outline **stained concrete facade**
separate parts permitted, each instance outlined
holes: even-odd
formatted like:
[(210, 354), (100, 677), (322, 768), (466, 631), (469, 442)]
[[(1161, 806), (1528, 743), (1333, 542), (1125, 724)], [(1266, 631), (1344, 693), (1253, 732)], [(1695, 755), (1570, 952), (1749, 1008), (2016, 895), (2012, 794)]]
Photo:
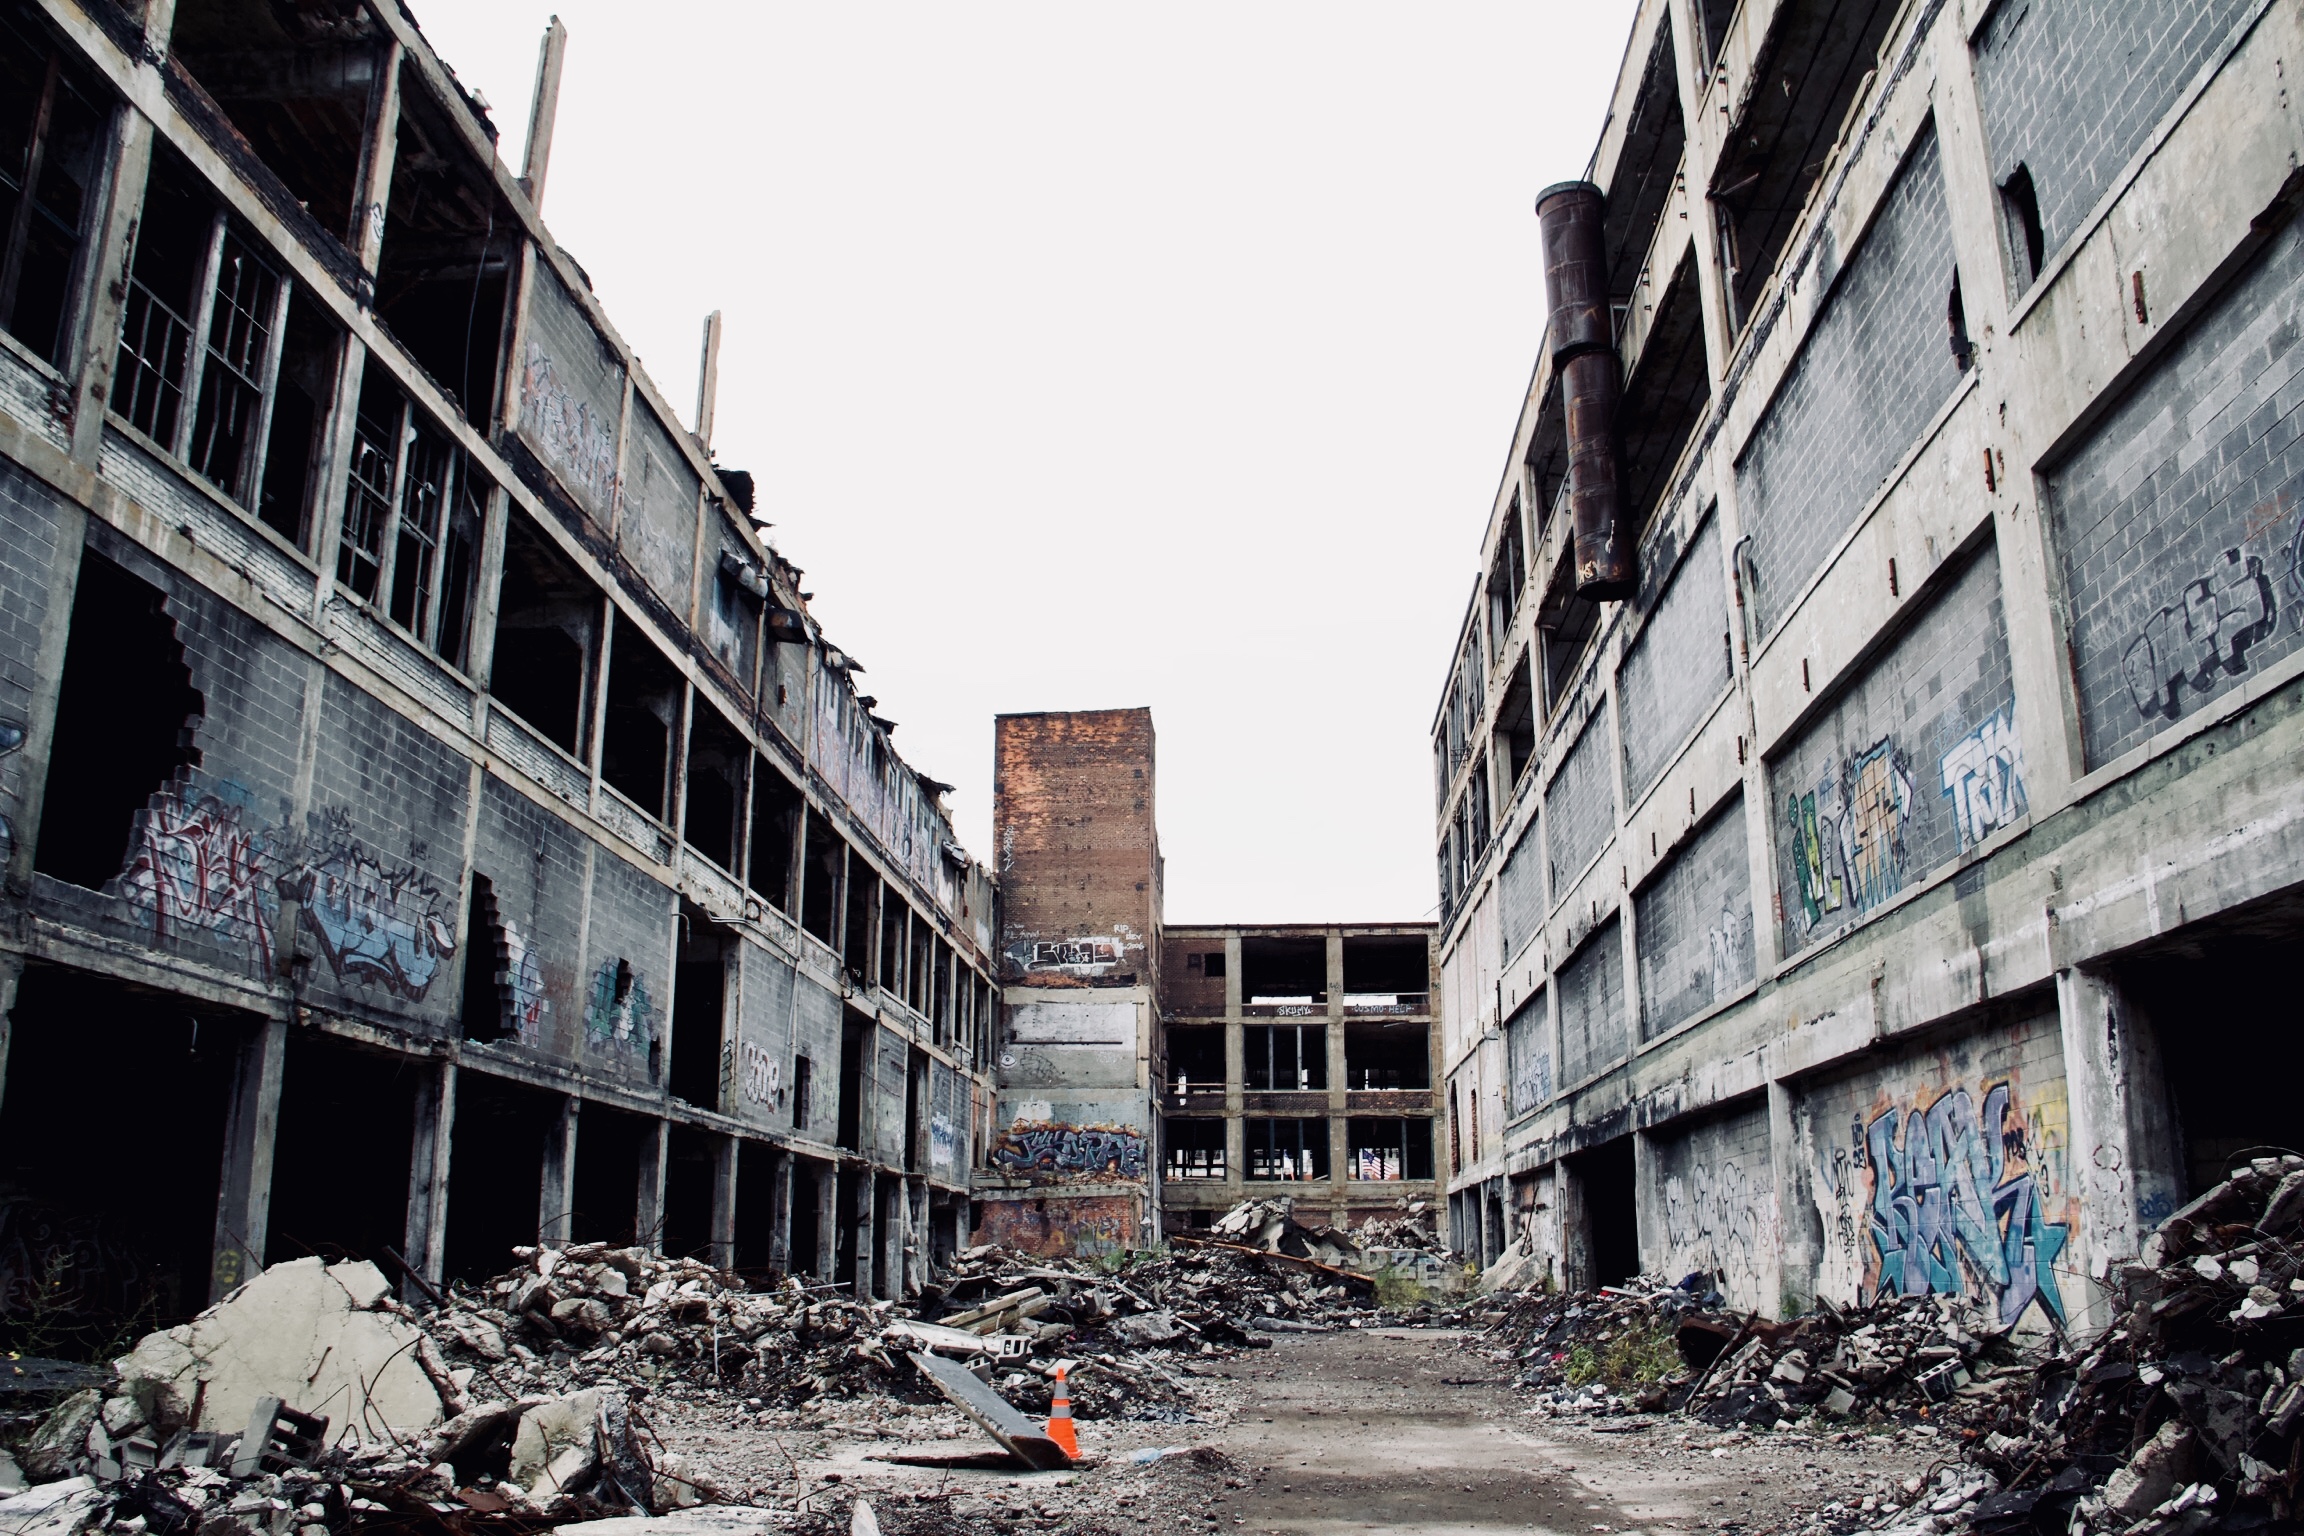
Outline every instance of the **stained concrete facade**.
[(850, 658), (810, 618), (800, 576), (753, 525), (751, 479), (711, 457), (718, 319), (709, 321), (691, 425), (638, 363), (541, 217), (563, 33), (548, 34), (525, 166), (496, 156), (497, 127), (397, 6), (334, 7), (326, 21), (199, 0), (10, 0), (0, 11), (10, 217), (0, 275), (0, 997), (9, 1017), (0, 1156), (11, 1262), (72, 1264), (89, 1316), (190, 1313), (264, 1263), (314, 1251), (400, 1262), (424, 1279), (495, 1271), (513, 1243), (613, 1238), (895, 1294), (965, 1235), (969, 1178), (989, 1150), (994, 955), (992, 876), (955, 842), (938, 785), (902, 762)]
[(1648, 0), (1639, 9), (1594, 158), (1624, 388), (1618, 463), (1640, 569), (1628, 601), (1589, 603), (1575, 592), (1561, 393), (1548, 358), (1535, 371), (1487, 522), (1477, 583), (1434, 723), (1447, 1168), (1457, 1246), (1574, 1284), (1705, 1269), (1744, 1307), (1956, 1291), (2024, 1327), (2083, 1327), (2104, 1316), (2104, 1277), (2155, 1220), (2252, 1150), (2300, 1145), (2292, 1003), (2279, 960), (2304, 938), (2304, 775), (2304, 457), (2297, 448), (2304, 226), (2295, 218), (2304, 135), (2282, 92), (2304, 28), (2294, 7), (2248, 0), (2197, 4)]

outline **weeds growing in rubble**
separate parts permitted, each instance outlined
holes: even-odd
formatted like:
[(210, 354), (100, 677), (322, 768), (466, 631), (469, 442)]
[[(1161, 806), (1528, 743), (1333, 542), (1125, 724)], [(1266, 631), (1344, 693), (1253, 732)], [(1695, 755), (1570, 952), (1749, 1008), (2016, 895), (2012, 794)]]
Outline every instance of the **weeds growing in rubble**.
[(1633, 1323), (1599, 1347), (1580, 1342), (1570, 1349), (1563, 1380), (1572, 1387), (1598, 1381), (1620, 1394), (1655, 1384), (1681, 1368), (1682, 1363), (1672, 1329), (1649, 1323)]
[(1140, 1266), (1164, 1262), (1171, 1256), (1165, 1243), (1143, 1249), (1116, 1249), (1087, 1256), (1086, 1262), (1099, 1273), (1116, 1277)]
[(1430, 1294), (1410, 1270), (1396, 1267), (1383, 1270), (1373, 1277), (1375, 1299), (1380, 1306), (1390, 1309), (1405, 1309), (1417, 1307), (1430, 1298)]

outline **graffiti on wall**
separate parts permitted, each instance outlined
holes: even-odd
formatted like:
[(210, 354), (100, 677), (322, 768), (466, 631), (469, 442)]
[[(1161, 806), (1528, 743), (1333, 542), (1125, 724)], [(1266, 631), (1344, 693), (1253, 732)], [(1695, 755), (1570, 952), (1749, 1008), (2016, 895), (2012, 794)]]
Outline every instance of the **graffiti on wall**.
[(1884, 737), (1845, 762), (1828, 769), (1813, 789), (1788, 796), (1787, 808), (1801, 908), (1810, 929), (1845, 908), (1862, 914), (1901, 891), (1906, 863), (1906, 832), (1913, 809), (1913, 779), (1891, 737)]
[(1129, 949), (1142, 949), (1142, 940), (1123, 925), (1110, 934), (1047, 939), (1022, 939), (1005, 945), (1004, 955), (1014, 973), (1053, 972), (1082, 977), (1104, 976), (1116, 971), (1126, 960)]
[(604, 961), (595, 973), (585, 1020), (587, 1040), (597, 1047), (627, 1051), (642, 1051), (654, 1043), (654, 1010), (644, 979), (626, 960)]
[(541, 1039), (544, 1022), (550, 1015), (551, 1005), (545, 990), (540, 961), (528, 938), (508, 919), (497, 927), (503, 969), (497, 978), (507, 1010), (506, 1024), (520, 1041), (533, 1044)]
[(1827, 1241), (1853, 1259), (1861, 1302), (1883, 1296), (1945, 1295), (1990, 1308), (2003, 1326), (2017, 1323), (2033, 1306), (2058, 1327), (2067, 1320), (2055, 1268), (2070, 1238), (2076, 1204), (2065, 1191), (2062, 1101), (2038, 1101), (2025, 1108), (2011, 1080), (1985, 1086), (1981, 1101), (1966, 1086), (1955, 1086), (1930, 1099), (1887, 1104), (1850, 1120), (1845, 1141), (1820, 1157), (1818, 1198), (1826, 1207)]
[[(4, 759), (20, 750), (27, 736), (26, 727), (22, 721), (0, 720), (0, 759)], [(14, 847), (14, 824), (12, 812), (0, 812), (0, 863), (4, 863), (12, 856)], [(12, 807), (17, 799), (17, 793), (12, 786), (0, 783), (0, 794)]]
[(959, 1162), (959, 1128), (951, 1117), (941, 1112), (931, 1115), (929, 1130), (930, 1159), (933, 1166), (953, 1167)]
[(1065, 1199), (987, 1200), (980, 1204), (980, 1224), (972, 1238), (977, 1244), (992, 1243), (1041, 1257), (1088, 1256), (1112, 1253), (1136, 1246), (1139, 1223), (1134, 1196), (1102, 1196)]
[(2022, 744), (2013, 722), (2013, 705), (2008, 705), (1986, 720), (1942, 757), (1940, 764), (1943, 792), (1951, 802), (1962, 850), (1973, 847), (1996, 831), (2017, 821), (2028, 809)]
[(186, 774), (171, 781), (137, 814), (126, 865), (114, 889), (153, 925), (159, 942), (186, 931), (211, 933), (246, 947), (251, 972), (269, 980), (272, 973), (272, 938), (279, 894), (277, 837), (248, 820), (253, 798), (243, 785)]
[(576, 398), (560, 377), (554, 358), (533, 340), (528, 344), (522, 379), (523, 423), (550, 464), (601, 509), (613, 507), (618, 491), (616, 422), (593, 412), (589, 404)]
[(781, 1066), (764, 1047), (746, 1041), (741, 1047), (741, 1064), (740, 1081), (743, 1098), (756, 1105), (769, 1106), (775, 1102), (780, 1084)]
[(1776, 1221), (1771, 1181), (1767, 1177), (1751, 1178), (1737, 1159), (1729, 1158), (1716, 1165), (1697, 1160), (1685, 1175), (1667, 1176), (1663, 1192), (1666, 1239), (1670, 1247), (1668, 1266), (1675, 1273), (1696, 1272), (1725, 1277), (1731, 1293), (1744, 1302), (1761, 1297), (1763, 1264), (1775, 1246)]
[(1145, 1173), (1145, 1137), (1138, 1131), (1117, 1125), (1079, 1126), (1056, 1122), (1017, 1121), (996, 1138), (989, 1157), (993, 1168), (1028, 1175), (1045, 1182), (1092, 1182), (1141, 1179)]
[(332, 812), (320, 818), (321, 834), (314, 855), (302, 861), (281, 890), (301, 900), (305, 925), (317, 936), (326, 959), (340, 978), (377, 986), (409, 1000), (421, 1000), (456, 946), (452, 907), (414, 866), (387, 868), (347, 835), (344, 813)]
[(2138, 712), (2146, 718), (2159, 714), (2173, 720), (2181, 714), (2185, 687), (2203, 693), (2213, 690), (2220, 675), (2237, 675), (2247, 670), (2247, 649), (2272, 635), (2279, 610), (2261, 558), (2236, 547), (2227, 548), (2209, 571), (2184, 585), (2173, 601), (2145, 619), (2123, 656), (2123, 674)]

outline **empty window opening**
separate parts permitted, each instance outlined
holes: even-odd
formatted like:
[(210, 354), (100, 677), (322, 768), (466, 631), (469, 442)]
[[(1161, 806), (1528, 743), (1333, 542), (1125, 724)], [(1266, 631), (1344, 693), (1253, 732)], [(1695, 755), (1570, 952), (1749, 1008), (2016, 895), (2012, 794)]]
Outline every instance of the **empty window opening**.
[(610, 646), (601, 757), (601, 778), (645, 813), (661, 821), (667, 819), (672, 743), (676, 741), (683, 688), (681, 675), (635, 624), (620, 614), (616, 617)]
[(1418, 935), (1346, 937), (1342, 940), (1343, 982), (1347, 1009), (1424, 1006), (1430, 983), (1429, 940)]
[(834, 1282), (853, 1286), (857, 1275), (859, 1238), (865, 1223), (858, 1219), (859, 1195), (863, 1177), (855, 1167), (842, 1167), (836, 1177), (834, 1210), (825, 1218), (831, 1221), (834, 1233)]
[(1227, 961), (1225, 951), (1215, 950), (1206, 953), (1203, 957), (1203, 974), (1210, 979), (1224, 979), (1226, 975)]
[(1294, 1023), (1268, 1026), (1251, 1025), (1244, 1028), (1245, 1087), (1250, 1091), (1285, 1092), (1324, 1090), (1327, 1086), (1327, 1064), (1324, 1023)]
[(812, 1060), (806, 1056), (797, 1056), (794, 1060), (790, 1099), (792, 1128), (796, 1131), (806, 1131), (814, 1128), (814, 1070)]
[(682, 903), (683, 938), (676, 975), (668, 1088), (673, 1096), (703, 1109), (722, 1109), (725, 1008), (732, 942), (723, 929), (709, 921), (701, 910)]
[(1575, 688), (1578, 670), (1588, 650), (1600, 613), (1599, 605), (1576, 595), (1572, 561), (1564, 556), (1535, 620), (1543, 668), (1545, 717), (1556, 714)]
[(1974, 357), (1974, 346), (1967, 327), (1959, 274), (1955, 269), (1950, 288), (1947, 310), (1947, 318), (1950, 348), (1958, 370), (1964, 372), (1970, 367)]
[(481, 1043), (522, 1039), (526, 1022), (515, 999), (515, 983), (523, 983), (540, 994), (541, 977), (521, 977), (515, 974), (525, 956), (513, 955), (491, 880), (475, 872), (468, 908), (460, 1016), (465, 1039)]
[(1494, 759), (1505, 775), (1503, 781), (1507, 792), (1521, 781), (1534, 759), (1539, 721), (1533, 693), (1531, 659), (1524, 656), (1517, 664), (1499, 702), (1494, 734)]
[[(766, 1143), (740, 1138), (737, 1145), (737, 1172), (734, 1223), (735, 1244), (731, 1260), (736, 1271), (760, 1290), (770, 1289), (780, 1273), (773, 1264), (775, 1231), (775, 1189), (780, 1170), (777, 1165), (785, 1155)], [(732, 1341), (734, 1349), (723, 1348), (721, 1367), (725, 1374), (740, 1370), (750, 1361), (740, 1341)]]
[(639, 1204), (643, 1159), (654, 1157), (657, 1121), (588, 1101), (579, 1118), (571, 1208), (570, 1232), (575, 1243), (599, 1242), (625, 1247), (641, 1241)]
[(739, 868), (740, 808), (743, 802), (744, 775), (752, 750), (718, 711), (699, 698), (693, 713), (687, 759), (683, 841), (720, 868), (732, 874)]
[(1180, 1098), (1194, 1092), (1221, 1092), (1226, 1082), (1224, 1031), (1221, 1027), (1172, 1028), (1167, 1031), (1167, 1075), (1169, 1091)]
[(1422, 1118), (1384, 1119), (1356, 1118), (1347, 1121), (1348, 1161), (1347, 1176), (1358, 1181), (1430, 1181), (1433, 1177), (1431, 1122)]
[(1330, 1175), (1329, 1122), (1324, 1118), (1255, 1118), (1244, 1121), (1248, 1179), (1262, 1181), (1326, 1180)]
[(319, 481), (318, 460), (323, 448), (321, 435), (336, 387), (343, 338), (325, 312), (300, 286), (292, 285), (281, 338), (256, 510), (258, 519), (300, 549), (310, 548), (312, 493)]
[(1503, 656), (1526, 577), (1519, 499), (1515, 492), (1503, 523), (1494, 560), (1487, 580), (1488, 620), (1492, 658), (1500, 660)]
[(926, 1168), (928, 1161), (928, 1105), (930, 1090), (930, 1066), (927, 1054), (916, 1047), (910, 1049), (905, 1080), (904, 1129), (904, 1164), (908, 1171), (918, 1172)]
[[(405, 1242), (410, 1159), (398, 1151), (412, 1147), (416, 1094), (433, 1092), (438, 1068), (430, 1062), (393, 1053), (370, 1051), (309, 1030), (290, 1030), (287, 1040), (274, 1156), (265, 1262), (276, 1263), (306, 1255), (381, 1260), (384, 1248), (401, 1249)], [(345, 1149), (356, 1147), (366, 1155), (345, 1156)]]
[(908, 929), (911, 909), (892, 885), (880, 887), (880, 914), (878, 966), (876, 977), (879, 986), (901, 996), (904, 982), (904, 962), (909, 953)]
[(560, 1116), (560, 1096), (480, 1072), (467, 1065), (458, 1072), (451, 1148), (445, 1267), (448, 1278), (481, 1282), (501, 1271), (506, 1253), (513, 1247), (539, 1241), (543, 1163), (548, 1136)]
[(664, 1220), (660, 1250), (671, 1257), (706, 1257), (712, 1244), (712, 1219), (720, 1137), (692, 1126), (675, 1124), (670, 1127), (667, 1142)]
[(830, 1282), (831, 1276), (819, 1269), (822, 1213), (820, 1209), (820, 1172), (822, 1165), (809, 1160), (796, 1160), (791, 1197), (791, 1219), (789, 1248), (791, 1269), (794, 1274), (813, 1276), (816, 1280)]
[(866, 1072), (873, 1028), (870, 1022), (851, 1016), (843, 1024), (835, 1144), (849, 1151), (862, 1151), (863, 1102)]
[(804, 931), (830, 946), (837, 942), (835, 923), (840, 910), (841, 884), (847, 861), (847, 847), (823, 814), (810, 806), (806, 813), (806, 838), (801, 905), (801, 923)]
[(791, 913), (791, 890), (803, 797), (785, 776), (764, 758), (756, 758), (753, 775), (751, 828), (746, 880), (750, 889), (780, 911)]
[(0, 325), (53, 367), (63, 368), (79, 283), (81, 255), (104, 169), (104, 133), (109, 113), (103, 94), (33, 16), (11, 5), (0, 8)]
[(762, 619), (767, 602), (767, 579), (738, 534), (723, 520), (719, 533), (721, 551), (710, 575), (704, 614), (705, 637), (711, 653), (725, 666), (740, 690), (748, 694), (755, 689)]
[[(240, 1049), (251, 1031), (240, 1016), (190, 1011), (176, 999), (37, 964), (25, 967), (14, 1008), (4, 1104), (0, 1104), (0, 1231), (21, 1280), (0, 1296), (0, 1340), (8, 1347), (79, 1359), (109, 1358), (122, 1338), (185, 1320), (207, 1305), (225, 1119)], [(103, 1110), (162, 1139), (90, 1134), (91, 1084), (102, 1084)]]
[(1698, 0), (1697, 19), (1702, 31), (1700, 53), (1705, 68), (1716, 66), (1739, 0)]
[(2021, 294), (2039, 275), (2044, 259), (2044, 234), (2037, 192), (2027, 165), (2019, 163), (2000, 188), (2003, 221), (2016, 293)]
[(1325, 1004), (1327, 1000), (1326, 939), (1318, 936), (1300, 938), (1252, 936), (1241, 939), (1243, 1001), (1252, 1004)]
[(1625, 1136), (1569, 1159), (1575, 1193), (1574, 1209), (1563, 1213), (1577, 1224), (1570, 1251), (1580, 1259), (1583, 1273), (1570, 1279), (1577, 1288), (1622, 1284), (1640, 1273), (1636, 1196), (1635, 1158), (1632, 1137)]
[(1429, 1030), (1423, 1023), (1355, 1023), (1345, 1027), (1346, 1087), (1351, 1091), (1428, 1091), (1431, 1085)]
[(222, 234), (217, 210), (191, 171), (170, 149), (155, 147), (128, 273), (119, 355), (113, 383), (112, 409), (147, 437), (172, 453), (180, 450), (185, 417), (182, 407), (192, 349), (193, 329), (207, 275), (210, 244)]
[(357, 186), (372, 95), (383, 88), (389, 33), (358, 9), (303, 26), (304, 10), (224, 0), (179, 0), (166, 51), (202, 85), (261, 160), (327, 234), (348, 245), (355, 239)]
[(421, 411), (414, 406), (381, 367), (373, 362), (364, 370), (354, 424), (354, 444), (337, 558), (337, 581), (364, 601), (377, 602), (391, 621), (420, 644), (460, 667), (466, 655), (470, 594), (490, 486), (472, 473), (462, 451)]
[(1192, 1118), (1174, 1117), (1166, 1120), (1163, 1127), (1165, 1142), (1164, 1174), (1167, 1178), (1186, 1180), (1224, 1180), (1227, 1176), (1226, 1121), (1219, 1118), (1207, 1117)]
[(872, 926), (876, 908), (881, 904), (882, 883), (863, 861), (851, 858), (841, 945), (843, 962), (850, 975), (861, 984), (867, 981), (870, 967), (875, 959)]
[(192, 744), (205, 703), (192, 685), (185, 653), (159, 590), (90, 549), (83, 553), (66, 650), (34, 864), (36, 871), (76, 885), (99, 890), (124, 867), (137, 820), (154, 797), (201, 757)]
[(376, 313), (442, 390), (457, 402), (472, 425), (485, 429), (491, 420), (499, 376), (508, 276), (521, 244), (517, 221), (495, 193), (484, 166), (466, 156), (443, 112), (410, 65), (404, 65), (394, 170), (376, 276)]
[(905, 1000), (916, 1013), (926, 1016), (930, 1010), (934, 938), (933, 932), (925, 920), (916, 918), (912, 925), (912, 944), (907, 968)]
[(590, 682), (603, 611), (603, 596), (522, 512), (508, 512), (502, 575), (488, 687), (496, 700), (572, 757), (585, 758), (589, 741)]

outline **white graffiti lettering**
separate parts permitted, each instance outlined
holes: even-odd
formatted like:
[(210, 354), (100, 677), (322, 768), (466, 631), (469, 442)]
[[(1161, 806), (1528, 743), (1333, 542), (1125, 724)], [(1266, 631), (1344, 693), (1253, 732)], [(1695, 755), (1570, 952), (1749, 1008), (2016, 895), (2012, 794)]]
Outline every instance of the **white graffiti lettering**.
[(2028, 810), (2022, 743), (2013, 723), (2013, 706), (2005, 706), (1957, 744), (1941, 758), (1942, 792), (1951, 800), (1962, 849), (1975, 846), (1997, 830), (2015, 822)]

